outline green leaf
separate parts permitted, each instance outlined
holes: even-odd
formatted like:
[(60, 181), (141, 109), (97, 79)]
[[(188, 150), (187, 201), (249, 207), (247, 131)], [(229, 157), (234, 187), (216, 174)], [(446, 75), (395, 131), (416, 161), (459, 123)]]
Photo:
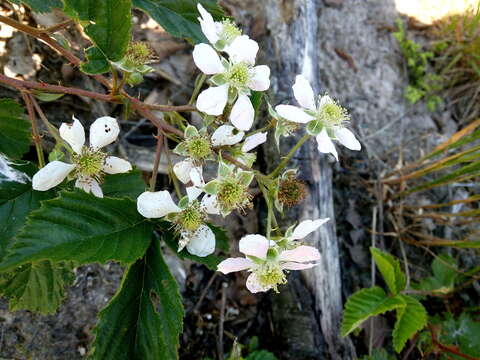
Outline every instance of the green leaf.
[(369, 356), (365, 356), (360, 359), (362, 360), (394, 360), (397, 358), (393, 355), (391, 355), (384, 349), (380, 349), (376, 348), (372, 350), (372, 354)]
[(474, 320), (470, 314), (463, 312), (457, 320), (451, 314), (447, 313), (445, 321), (442, 322), (440, 341), (444, 344), (449, 344), (460, 347), (460, 351), (467, 355), (477, 358), (480, 358), (480, 322)]
[(54, 314), (61, 303), (65, 295), (65, 286), (72, 284), (74, 279), (74, 275), (69, 266), (64, 264), (54, 264), (49, 261), (40, 261), (26, 264), (10, 272), (0, 274), (0, 294), (9, 299), (9, 311), (26, 310), (37, 312), (44, 314)]
[(19, 158), (29, 150), (31, 140), (30, 123), (26, 118), (22, 107), (17, 103), (10, 99), (0, 99), (0, 152), (11, 158)]
[(436, 257), (432, 263), (432, 270), (433, 276), (423, 279), (420, 283), (420, 289), (425, 290), (431, 291), (436, 290), (442, 290), (442, 292), (448, 292), (453, 290), (458, 272), (456, 271), (457, 267), (455, 260), (446, 254), (442, 254)]
[(87, 61), (81, 64), (80, 67), (81, 71), (87, 74), (93, 75), (98, 74), (102, 74), (108, 72), (110, 69), (110, 65), (104, 54), (97, 47), (93, 46), (85, 50), (85, 54)]
[(85, 32), (108, 60), (116, 62), (122, 59), (124, 55), (129, 42), (130, 42), (132, 22), (131, 9), (131, 0), (105, 0), (99, 1), (89, 0), (93, 2), (89, 9), (89, 19), (92, 23), (85, 28)]
[(179, 37), (184, 37), (189, 39), (195, 43), (205, 42), (207, 41), (202, 32), (197, 17), (200, 16), (197, 10), (197, 3), (201, 3), (208, 12), (210, 12), (215, 19), (221, 19), (224, 15), (222, 9), (218, 6), (216, 1), (212, 0), (184, 0), (180, 1), (176, 0), (132, 0), (133, 6), (146, 12), (168, 32), (174, 36)]
[(93, 8), (95, 4), (90, 0), (64, 0), (65, 4), (64, 13), (71, 17), (84, 21), (89, 21), (93, 16), (93, 12), (94, 12)]
[(54, 101), (64, 96), (64, 94), (58, 93), (49, 93), (47, 92), (34, 90), (32, 92), (35, 97), (40, 100), (43, 101), (47, 102)]
[(277, 360), (273, 353), (272, 353), (268, 351), (262, 350), (260, 351), (255, 351), (251, 353), (247, 356), (245, 360)]
[(410, 296), (404, 295), (398, 295), (405, 303), (407, 306), (396, 308), (397, 318), (392, 335), (393, 335), (393, 342), (394, 348), (397, 353), (401, 352), (405, 345), (407, 340), (412, 338), (417, 332), (425, 327), (427, 322), (427, 312), (421, 303), (417, 300)]
[(61, 0), (20, 0), (22, 1), (16, 0), (9, 0), (12, 2), (16, 4), (18, 4), (22, 3), (26, 5), (32, 9), (32, 11), (42, 13), (50, 12), (57, 8), (62, 8), (63, 4)]
[(381, 251), (371, 246), (370, 250), (375, 262), (383, 277), (392, 294), (396, 295), (401, 291), (405, 289), (406, 284), (406, 280), (405, 276), (400, 267), (400, 264), (398, 260), (389, 254)]
[(136, 201), (138, 196), (145, 191), (146, 185), (139, 170), (134, 170), (127, 173), (118, 174), (112, 175), (107, 175), (104, 180), (102, 187), (103, 192), (105, 197), (113, 197), (117, 198), (126, 197), (130, 198)]
[(222, 228), (209, 223), (207, 224), (213, 232), (215, 236), (216, 242), (216, 248), (221, 250), (227, 253), (228, 252), (230, 247), (228, 234), (227, 234), (226, 230)]
[(182, 331), (182, 322), (184, 314), (181, 297), (175, 280), (171, 274), (162, 256), (158, 240), (154, 238), (144, 258), (138, 261), (128, 269), (116, 294), (107, 306), (100, 312), (99, 321), (94, 331), (95, 335), (95, 340), (93, 344), (93, 359), (109, 360), (154, 359), (163, 360), (178, 359), (177, 350), (179, 343), (179, 335)]
[(150, 242), (154, 225), (138, 214), (135, 202), (127, 199), (98, 198), (79, 190), (75, 192), (62, 192), (58, 198), (42, 202), (41, 208), (33, 212), (29, 217), (27, 224), (16, 238), (15, 242), (0, 266), (0, 271), (4, 271), (29, 262), (47, 259), (54, 261), (75, 261), (81, 264), (114, 260), (123, 263), (132, 263), (143, 255)]
[(345, 305), (344, 313), (341, 330), (342, 336), (346, 336), (357, 328), (362, 323), (370, 317), (377, 315), (396, 309), (401, 308), (406, 306), (405, 302), (400, 296), (388, 297), (382, 288), (378, 287), (371, 287), (373, 288), (362, 289), (350, 296)]

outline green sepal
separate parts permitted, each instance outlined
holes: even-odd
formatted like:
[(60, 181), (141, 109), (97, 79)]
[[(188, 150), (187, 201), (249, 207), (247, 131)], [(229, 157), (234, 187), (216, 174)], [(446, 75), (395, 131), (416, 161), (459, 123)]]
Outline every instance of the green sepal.
[(319, 134), (322, 130), (323, 128), (323, 124), (318, 120), (312, 120), (307, 124), (306, 129), (307, 133), (313, 136), (315, 136)]
[(207, 194), (214, 195), (218, 192), (218, 187), (219, 181), (215, 179), (213, 180), (204, 185), (203, 189)]

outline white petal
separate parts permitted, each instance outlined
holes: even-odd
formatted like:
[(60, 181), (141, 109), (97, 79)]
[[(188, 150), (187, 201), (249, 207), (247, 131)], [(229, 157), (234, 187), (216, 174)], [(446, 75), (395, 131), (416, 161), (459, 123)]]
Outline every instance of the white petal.
[(140, 195), (137, 200), (137, 209), (139, 213), (143, 216), (147, 218), (160, 218), (170, 213), (176, 213), (182, 210), (173, 202), (173, 201), (169, 192), (165, 190), (166, 191), (150, 192), (145, 192)]
[(192, 202), (192, 201), (197, 199), (203, 191), (201, 188), (194, 186), (189, 186), (191, 187), (186, 187), (186, 190), (189, 201)]
[(189, 159), (185, 160), (184, 160), (177, 163), (173, 166), (173, 170), (177, 178), (184, 184), (188, 183), (190, 180), (190, 172), (194, 167), (194, 166), (193, 162)]
[(266, 257), (269, 246), (269, 242), (267, 238), (261, 235), (255, 234), (247, 235), (242, 238), (239, 242), (239, 251), (245, 254), (245, 255), (249, 255), (254, 256), (261, 259), (265, 259)]
[(261, 132), (252, 135), (246, 138), (242, 146), (242, 152), (246, 153), (247, 152), (253, 149), (261, 144), (265, 143), (267, 139), (267, 132)]
[(246, 35), (242, 35), (237, 37), (230, 45), (225, 48), (225, 52), (227, 52), (230, 58), (233, 63), (245, 62), (252, 65), (255, 63), (255, 60), (259, 47), (257, 42), (251, 39)]
[(279, 105), (275, 107), (276, 112), (282, 117), (290, 121), (297, 123), (307, 123), (314, 119), (315, 118), (309, 115), (302, 109), (298, 107), (291, 105)]
[(318, 264), (313, 263), (309, 263), (305, 264), (294, 262), (286, 262), (281, 265), (281, 268), (287, 270), (302, 270), (311, 268), (317, 265)]
[(76, 187), (81, 189), (88, 193), (92, 193), (95, 197), (103, 198), (103, 192), (99, 184), (95, 179), (88, 177), (81, 177), (76, 180), (75, 185)]
[(265, 65), (260, 65), (253, 68), (252, 71), (248, 86), (251, 89), (255, 91), (266, 91), (270, 86), (270, 68)]
[(132, 168), (131, 164), (127, 161), (123, 159), (113, 156), (107, 156), (105, 160), (105, 162), (103, 166), (103, 171), (108, 174), (113, 174), (124, 173), (128, 172), (132, 170)]
[(361, 150), (361, 146), (360, 142), (356, 139), (355, 135), (348, 129), (343, 127), (338, 127), (334, 129), (334, 134), (337, 139), (338, 139), (340, 143), (349, 149), (358, 151)]
[(209, 227), (205, 225), (201, 225), (195, 232), (186, 246), (187, 250), (190, 254), (195, 255), (200, 257), (204, 257), (212, 254), (215, 250), (215, 236), (213, 232)]
[(315, 247), (302, 245), (292, 250), (286, 250), (280, 253), (279, 257), (279, 261), (288, 261), (299, 262), (301, 263), (306, 262), (315, 261), (320, 259), (320, 253)]
[(324, 105), (328, 104), (332, 104), (335, 103), (333, 99), (329, 96), (327, 95), (325, 95), (321, 97), (319, 104), (319, 111)]
[(201, 204), (207, 213), (207, 214), (218, 215), (220, 214), (220, 210), (218, 204), (217, 199), (215, 195), (211, 195), (207, 194), (202, 198)]
[(75, 167), (75, 165), (69, 164), (59, 161), (54, 161), (49, 163), (38, 171), (32, 178), (32, 189), (39, 191), (46, 191), (60, 184), (68, 175)]
[(247, 289), (252, 293), (264, 292), (269, 290), (273, 287), (271, 286), (262, 286), (259, 282), (255, 274), (251, 273), (247, 279), (246, 284)]
[(204, 9), (202, 5), (198, 2), (197, 8), (202, 18), (198, 17), (202, 31), (211, 44), (215, 44), (219, 39), (217, 32), (216, 25), (212, 16), (208, 11)]
[(326, 129), (323, 129), (316, 137), (317, 142), (318, 146), (318, 150), (322, 153), (332, 153), (338, 162), (338, 154), (334, 145), (327, 133)]
[(60, 126), (59, 131), (60, 137), (68, 143), (72, 148), (74, 152), (78, 154), (81, 153), (82, 148), (85, 143), (85, 133), (84, 128), (80, 121), (74, 117), (73, 118), (74, 122), (70, 124), (64, 123)]
[(217, 271), (219, 271), (223, 273), (224, 274), (245, 270), (251, 268), (254, 264), (250, 259), (244, 258), (229, 258), (219, 263), (217, 267)]
[(105, 146), (110, 144), (116, 140), (120, 132), (120, 128), (116, 119), (108, 116), (97, 118), (90, 128), (90, 147), (94, 149), (99, 149)]
[(205, 184), (203, 177), (203, 171), (202, 167), (193, 167), (190, 171), (189, 175), (192, 182), (194, 186), (201, 187)]
[(193, 52), (193, 58), (196, 65), (203, 73), (209, 75), (221, 73), (225, 70), (223, 65), (217, 53), (211, 46), (207, 44), (202, 43), (195, 46)]
[(239, 131), (234, 127), (230, 125), (221, 125), (212, 135), (211, 140), (213, 146), (233, 145), (239, 142), (243, 139), (244, 133), (243, 131)]
[(289, 238), (289, 239), (294, 240), (302, 239), (312, 232), (316, 230), (322, 225), (330, 220), (329, 218), (324, 218), (326, 219), (308, 220), (302, 221), (301, 223), (296, 226), (292, 234)]
[(228, 97), (228, 92), (229, 86), (227, 84), (216, 87), (211, 87), (201, 92), (198, 97), (196, 104), (197, 109), (207, 114), (217, 116), (222, 114), (225, 107), (227, 103)]
[(254, 109), (252, 104), (248, 96), (244, 95), (239, 95), (232, 109), (229, 117), (230, 121), (236, 128), (240, 130), (247, 131), (252, 127), (254, 119)]
[(297, 75), (295, 84), (292, 87), (295, 97), (299, 104), (303, 107), (312, 110), (316, 110), (315, 103), (315, 99), (313, 90), (308, 80), (302, 75)]

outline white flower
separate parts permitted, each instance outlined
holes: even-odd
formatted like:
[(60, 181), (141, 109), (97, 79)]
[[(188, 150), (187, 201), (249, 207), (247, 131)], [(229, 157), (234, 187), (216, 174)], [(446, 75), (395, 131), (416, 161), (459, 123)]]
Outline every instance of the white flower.
[(207, 114), (217, 116), (222, 114), (226, 105), (230, 101), (233, 106), (230, 113), (229, 120), (238, 130), (245, 131), (251, 129), (254, 119), (254, 109), (249, 97), (251, 90), (258, 91), (266, 91), (270, 85), (270, 69), (266, 65), (254, 66), (255, 60), (258, 50), (258, 44), (247, 36), (242, 35), (237, 37), (224, 49), (229, 55), (229, 60), (221, 58), (211, 46), (206, 44), (199, 44), (194, 47), (193, 56), (195, 63), (202, 72), (208, 75), (214, 75), (211, 80), (216, 86), (210, 87), (199, 94), (196, 105), (199, 110)]
[(242, 146), (241, 151), (245, 153), (249, 151), (266, 142), (267, 138), (267, 132), (260, 132), (258, 133), (257, 133), (247, 137), (244, 142)]
[(330, 220), (328, 217), (323, 219), (309, 220), (305, 220), (301, 222), (295, 227), (293, 229), (287, 229), (286, 236), (288, 240), (293, 241), (302, 239), (311, 233), (315, 231), (321, 226)]
[(239, 250), (247, 256), (244, 258), (230, 258), (223, 261), (218, 265), (218, 271), (227, 274), (232, 272), (248, 270), (252, 273), (247, 277), (246, 285), (249, 291), (253, 293), (267, 291), (271, 289), (277, 290), (277, 286), (286, 282), (285, 270), (300, 270), (310, 268), (316, 265), (314, 262), (320, 259), (320, 254), (314, 247), (301, 245), (291, 250), (281, 250), (264, 236), (256, 234), (254, 235), (248, 235), (242, 238), (239, 243)]
[(46, 191), (60, 184), (69, 174), (73, 173), (76, 179), (75, 186), (98, 197), (104, 197), (99, 184), (104, 174), (111, 174), (124, 173), (129, 171), (133, 168), (129, 162), (120, 158), (112, 156), (108, 156), (103, 152), (100, 149), (110, 144), (116, 140), (120, 131), (117, 120), (111, 117), (100, 117), (90, 126), (90, 147), (84, 146), (85, 142), (85, 132), (83, 127), (79, 120), (75, 118), (72, 124), (63, 123), (60, 127), (59, 131), (61, 138), (69, 144), (74, 153), (72, 156), (73, 163), (69, 164), (61, 161), (53, 161), (49, 163), (34, 175), (32, 181), (33, 190)]
[(241, 31), (236, 27), (234, 23), (227, 19), (221, 22), (215, 22), (211, 14), (200, 4), (197, 4), (197, 8), (201, 16), (202, 17), (198, 17), (202, 31), (210, 43), (215, 46), (218, 50), (222, 50), (225, 46), (230, 44), (235, 38), (241, 34)]
[(292, 87), (296, 99), (301, 107), (289, 105), (278, 105), (275, 109), (278, 114), (289, 121), (297, 123), (303, 123), (307, 124), (307, 130), (310, 134), (315, 135), (318, 145), (318, 150), (323, 153), (331, 153), (338, 161), (338, 155), (332, 140), (337, 140), (343, 145), (352, 150), (361, 150), (361, 145), (352, 132), (342, 125), (349, 119), (347, 112), (331, 98), (327, 94), (319, 98), (318, 105), (316, 105), (314, 93), (307, 79), (301, 75), (297, 75), (295, 84)]
[(213, 146), (219, 146), (232, 145), (236, 144), (242, 140), (244, 135), (244, 131), (239, 131), (232, 126), (228, 125), (223, 125), (218, 128), (215, 131), (212, 135), (211, 140)]

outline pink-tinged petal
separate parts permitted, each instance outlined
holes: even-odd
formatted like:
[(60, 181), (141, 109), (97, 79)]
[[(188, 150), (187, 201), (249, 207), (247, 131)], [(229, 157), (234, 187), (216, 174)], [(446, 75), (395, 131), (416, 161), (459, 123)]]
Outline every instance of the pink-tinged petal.
[(46, 191), (60, 184), (68, 175), (75, 167), (75, 165), (69, 164), (59, 161), (54, 161), (49, 163), (38, 171), (32, 178), (32, 189), (39, 191)]
[(244, 62), (253, 65), (255, 62), (255, 60), (259, 47), (257, 42), (251, 39), (246, 35), (242, 35), (235, 38), (233, 42), (224, 49), (228, 54), (230, 59), (233, 63), (237, 63)]
[(139, 213), (143, 216), (147, 218), (160, 218), (170, 213), (176, 213), (182, 210), (173, 202), (173, 201), (169, 192), (165, 190), (166, 191), (150, 192), (145, 192), (140, 195), (137, 199), (137, 209)]
[(239, 243), (239, 251), (246, 255), (254, 256), (261, 259), (266, 259), (267, 253), (269, 246), (269, 242), (267, 238), (262, 235), (256, 234), (250, 234), (252, 235), (247, 235), (242, 238)]
[(120, 130), (117, 120), (112, 117), (107, 116), (96, 119), (90, 128), (90, 147), (94, 149), (99, 149), (104, 147), (114, 142), (118, 137)]
[(202, 31), (207, 39), (208, 39), (210, 43), (215, 44), (219, 39), (217, 32), (217, 28), (213, 18), (211, 14), (206, 10), (204, 8), (199, 2), (197, 8), (201, 16), (201, 17), (197, 18), (199, 21)]
[(197, 99), (196, 106), (200, 111), (210, 115), (218, 116), (222, 114), (227, 103), (228, 99), (228, 92), (229, 86), (227, 84), (216, 87), (211, 87), (201, 92)]
[(318, 229), (320, 226), (329, 221), (329, 218), (324, 218), (326, 219), (308, 220), (302, 221), (301, 223), (296, 226), (292, 234), (289, 238), (292, 240), (295, 240), (302, 239), (312, 232)]
[(246, 153), (247, 152), (266, 142), (267, 138), (267, 132), (261, 132), (252, 135), (246, 138), (242, 146), (242, 152)]
[(248, 131), (252, 127), (254, 119), (254, 109), (249, 97), (245, 95), (240, 95), (236, 101), (233, 107), (229, 118), (231, 123), (238, 129), (244, 131)]
[(251, 76), (248, 85), (249, 88), (255, 91), (267, 91), (270, 86), (270, 68), (265, 65), (260, 65), (254, 67), (251, 72)]
[(190, 238), (186, 246), (188, 252), (193, 255), (201, 257), (207, 256), (211, 254), (215, 251), (215, 236), (213, 232), (209, 227), (205, 225), (201, 225), (194, 233)]
[(308, 80), (302, 75), (297, 75), (295, 84), (292, 87), (295, 97), (299, 104), (303, 107), (312, 110), (316, 110), (314, 93), (312, 88)]
[(348, 148), (348, 149), (357, 151), (361, 150), (361, 146), (360, 142), (356, 139), (355, 135), (348, 129), (343, 127), (338, 127), (334, 129), (334, 134), (341, 144)]
[(216, 269), (224, 274), (245, 270), (250, 268), (254, 265), (253, 263), (250, 259), (242, 258), (229, 258), (219, 263)]
[(289, 262), (290, 261), (302, 263), (306, 262), (315, 261), (320, 259), (320, 253), (315, 247), (302, 245), (292, 250), (286, 250), (280, 253), (279, 257), (279, 261), (285, 261)]
[(73, 123), (70, 124), (64, 123), (60, 126), (59, 131), (60, 137), (68, 143), (72, 148), (75, 153), (80, 154), (83, 147), (85, 143), (85, 133), (84, 128), (80, 121), (73, 116)]
[(207, 44), (202, 43), (195, 46), (193, 52), (193, 58), (196, 65), (204, 74), (211, 75), (220, 73), (224, 72), (225, 69), (217, 53), (211, 46)]
[(291, 105), (279, 105), (275, 107), (276, 112), (282, 117), (292, 122), (299, 123), (307, 123), (315, 119), (308, 114), (302, 109), (298, 107)]
[(262, 286), (259, 282), (255, 274), (253, 273), (248, 276), (246, 283), (246, 286), (248, 290), (252, 293), (265, 292), (271, 289), (273, 287), (271, 286)]
[(286, 262), (281, 265), (281, 268), (285, 270), (302, 270), (311, 268), (317, 265), (318, 264), (310, 263), (305, 264), (294, 262)]
[(326, 130), (327, 129), (323, 129), (316, 137), (317, 142), (318, 146), (317, 148), (319, 152), (324, 153), (331, 153), (336, 159), (338, 162), (338, 155), (337, 151)]
[(78, 189), (79, 188), (88, 193), (92, 193), (95, 196), (99, 198), (103, 198), (103, 192), (99, 184), (95, 179), (88, 177), (81, 177), (76, 180), (75, 185)]
[(213, 133), (211, 137), (211, 141), (213, 146), (219, 146), (232, 145), (236, 144), (242, 140), (244, 135), (244, 131), (239, 131), (234, 127), (230, 125), (222, 125)]
[(108, 156), (105, 160), (105, 162), (103, 167), (103, 171), (108, 174), (115, 174), (124, 173), (128, 172), (132, 170), (132, 168), (131, 164), (127, 161), (123, 159), (113, 156)]

